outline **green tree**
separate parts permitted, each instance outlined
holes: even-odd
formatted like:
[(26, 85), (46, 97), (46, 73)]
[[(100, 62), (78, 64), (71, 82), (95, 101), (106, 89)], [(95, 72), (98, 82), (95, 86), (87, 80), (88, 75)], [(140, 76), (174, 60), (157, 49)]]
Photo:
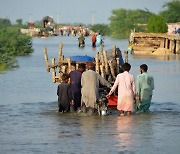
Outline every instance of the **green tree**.
[(33, 52), (32, 45), (32, 41), (31, 37), (30, 37), (26, 35), (21, 34), (16, 30), (18, 29), (11, 29), (7, 28), (9, 29), (4, 29), (0, 30), (0, 71), (6, 69), (11, 68), (17, 66), (16, 59), (15, 61), (15, 56), (26, 55), (32, 52)]
[(11, 21), (9, 19), (5, 18), (6, 19), (0, 18), (0, 28), (2, 28), (12, 26)]
[(14, 56), (11, 56), (7, 53), (3, 53), (5, 54), (0, 53), (0, 71), (7, 69), (14, 68), (14, 67), (18, 67), (17, 61)]
[(23, 24), (22, 25), (23, 20), (21, 19), (16, 19), (16, 21), (17, 25), (22, 26)]
[(135, 10), (118, 9), (116, 10), (112, 10), (112, 14), (114, 14), (109, 18), (110, 22), (110, 26), (111, 34), (113, 37), (122, 38), (127, 38), (129, 36), (131, 29), (136, 29), (136, 31), (145, 31), (145, 28), (144, 28), (140, 26), (139, 25), (147, 23), (149, 17), (153, 14), (147, 10), (139, 10), (141, 9)]
[(101, 32), (102, 35), (110, 35), (110, 29), (108, 25), (104, 24), (96, 24), (92, 26), (91, 25), (90, 30), (91, 30), (95, 32)]
[(157, 33), (166, 33), (168, 29), (167, 25), (164, 18), (162, 16), (158, 15), (155, 15), (155, 14), (151, 16), (148, 21), (147, 26), (147, 30), (148, 32)]
[(165, 18), (166, 22), (171, 23), (179, 22), (180, 20), (180, 1), (178, 0), (173, 0), (173, 1), (165, 3), (163, 6), (163, 8), (166, 10), (161, 11), (160, 14), (161, 15)]
[(14, 56), (23, 55), (30, 53), (33, 51), (32, 48), (32, 41), (31, 37), (28, 36), (23, 34), (18, 33), (18, 31), (14, 30), (7, 30), (5, 29), (0, 31), (0, 50), (1, 52), (5, 52), (9, 54)]

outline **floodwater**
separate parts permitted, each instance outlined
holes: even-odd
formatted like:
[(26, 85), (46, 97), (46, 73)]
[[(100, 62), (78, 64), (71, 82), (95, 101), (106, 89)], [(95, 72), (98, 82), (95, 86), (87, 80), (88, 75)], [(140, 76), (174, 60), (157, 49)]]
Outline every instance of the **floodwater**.
[[(132, 66), (131, 73), (136, 77), (139, 73), (139, 67), (143, 62), (149, 65), (149, 74), (153, 75), (155, 80), (155, 89), (149, 114), (127, 116), (123, 117), (118, 116), (116, 112), (112, 115), (100, 117), (95, 115), (91, 116), (74, 114), (61, 114), (57, 112), (57, 98), (56, 94), (57, 84), (52, 83), (51, 78), (51, 73), (46, 72), (43, 53), (43, 48), (47, 47), (50, 60), (53, 57), (57, 58), (59, 42), (64, 42), (63, 53), (66, 57), (73, 55), (89, 55), (93, 56), (100, 49), (91, 49), (91, 37), (86, 38), (86, 45), (84, 49), (79, 49), (78, 44), (77, 37), (53, 37), (44, 39), (34, 38), (33, 42), (34, 53), (28, 56), (17, 58), (20, 67), (14, 70), (7, 71), (0, 75), (0, 153), (4, 154), (39, 153), (79, 153), (87, 154), (92, 153), (117, 153), (122, 154), (126, 153), (133, 154), (155, 153), (170, 154), (179, 154), (180, 150), (180, 60), (179, 56), (166, 57), (144, 56), (135, 56), (129, 55), (129, 62)], [(105, 38), (105, 50), (111, 49), (114, 44), (123, 51), (127, 49), (128, 40), (114, 40), (109, 38)]]

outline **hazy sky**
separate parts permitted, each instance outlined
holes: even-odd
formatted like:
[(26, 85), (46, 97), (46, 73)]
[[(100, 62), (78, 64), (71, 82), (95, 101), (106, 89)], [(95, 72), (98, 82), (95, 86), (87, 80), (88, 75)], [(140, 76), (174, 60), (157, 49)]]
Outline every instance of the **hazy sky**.
[(165, 2), (169, 2), (171, 0), (0, 0), (0, 18), (9, 18), (13, 23), (18, 19), (23, 19), (23, 22), (31, 21), (33, 22), (38, 20), (42, 20), (43, 17), (48, 15), (53, 17), (55, 21), (55, 22), (62, 23), (80, 23), (91, 24), (92, 22), (92, 14), (94, 14), (94, 23), (107, 23), (109, 22), (108, 18), (112, 15), (111, 11), (114, 9), (118, 9), (122, 8), (129, 9), (142, 9), (146, 8), (150, 11), (155, 13), (159, 13), (162, 9), (162, 7)]

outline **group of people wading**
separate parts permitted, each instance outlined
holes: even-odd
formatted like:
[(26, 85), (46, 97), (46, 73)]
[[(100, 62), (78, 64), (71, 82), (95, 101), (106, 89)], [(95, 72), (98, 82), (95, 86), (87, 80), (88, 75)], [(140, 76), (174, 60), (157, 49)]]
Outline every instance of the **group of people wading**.
[(118, 74), (114, 83), (113, 86), (96, 72), (95, 71), (95, 66), (93, 62), (88, 62), (86, 66), (84, 63), (80, 64), (78, 70), (71, 71), (69, 74), (63, 74), (61, 78), (63, 82), (59, 84), (57, 90), (58, 100), (59, 112), (67, 112), (71, 111), (88, 113), (92, 113), (96, 112), (97, 108), (97, 100), (99, 97), (99, 88), (100, 84), (109, 88), (111, 88), (109, 92), (106, 96), (108, 99), (114, 92), (118, 86), (118, 93), (117, 110), (119, 110), (121, 116), (127, 115), (131, 115), (133, 111), (141, 113), (148, 112), (151, 102), (152, 96), (152, 92), (154, 88), (154, 81), (153, 77), (147, 74), (148, 67), (146, 64), (142, 64), (140, 67), (141, 74), (137, 76), (137, 80), (135, 85), (135, 79), (133, 75), (129, 73), (131, 66), (129, 63), (124, 63), (122, 67), (123, 69), (123, 73)]
[[(91, 39), (92, 43), (92, 47), (98, 47), (104, 43), (103, 40), (103, 38), (100, 32), (96, 33), (98, 34), (94, 33), (93, 32)], [(78, 39), (79, 43), (79, 47), (84, 47), (85, 45), (85, 38), (83, 34), (81, 33), (80, 32)]]

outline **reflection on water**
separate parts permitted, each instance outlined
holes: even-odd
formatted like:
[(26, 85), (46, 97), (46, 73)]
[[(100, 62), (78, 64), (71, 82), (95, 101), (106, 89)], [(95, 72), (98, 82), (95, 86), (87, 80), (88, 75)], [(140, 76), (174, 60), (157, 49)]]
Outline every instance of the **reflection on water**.
[(153, 60), (168, 61), (179, 61), (180, 59), (180, 55), (141, 55), (135, 54), (137, 55), (133, 55), (131, 56), (135, 59), (144, 60)]
[(0, 148), (2, 153), (31, 153), (32, 151), (35, 153), (133, 153), (169, 153), (175, 153), (180, 150), (180, 125), (178, 122), (180, 119), (180, 105), (167, 103), (165, 105), (153, 103), (153, 108), (158, 109), (148, 114), (127, 116), (121, 117), (116, 114), (102, 117), (98, 116), (89, 116), (82, 114), (68, 113), (62, 114), (57, 112), (57, 102), (51, 103), (27, 103), (16, 105), (0, 105), (0, 123), (1, 121), (0, 130)]
[[(121, 150), (122, 151), (126, 151), (126, 152), (130, 150), (135, 141), (134, 142), (133, 136), (134, 120), (135, 120), (133, 116), (126, 116), (124, 117), (118, 117), (116, 126), (117, 132), (117, 139), (119, 142), (117, 146), (119, 146)], [(131, 152), (132, 154), (132, 151)]]

